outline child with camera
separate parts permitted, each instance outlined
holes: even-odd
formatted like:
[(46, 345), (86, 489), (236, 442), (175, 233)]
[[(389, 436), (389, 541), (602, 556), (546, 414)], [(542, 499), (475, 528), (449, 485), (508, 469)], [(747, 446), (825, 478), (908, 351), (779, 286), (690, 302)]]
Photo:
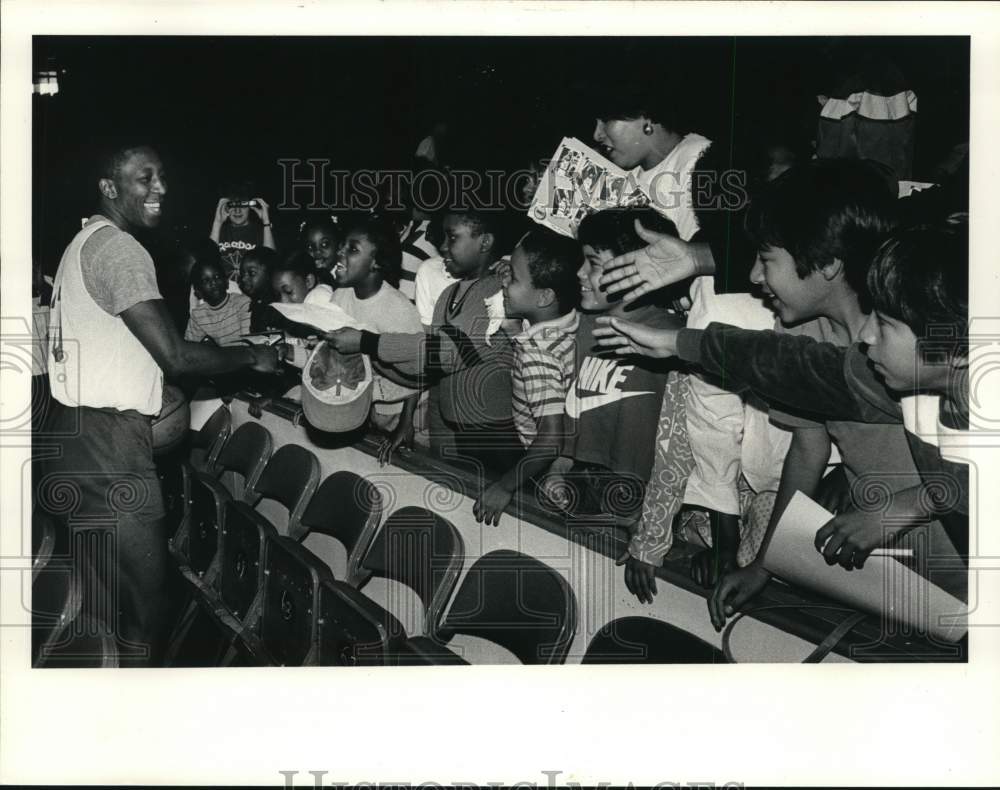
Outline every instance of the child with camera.
[(251, 198), (249, 188), (231, 188), (227, 190), (229, 197), (219, 197), (210, 234), (210, 238), (218, 244), (227, 276), (234, 280), (238, 275), (241, 261), (244, 254), (260, 246), (276, 249), (272, 231), (268, 204), (260, 197)]

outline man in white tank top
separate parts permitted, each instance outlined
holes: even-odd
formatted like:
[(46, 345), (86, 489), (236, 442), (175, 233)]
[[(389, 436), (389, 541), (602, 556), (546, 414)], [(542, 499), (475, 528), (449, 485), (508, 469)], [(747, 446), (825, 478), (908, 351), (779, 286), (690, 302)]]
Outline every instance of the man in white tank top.
[(45, 460), (35, 483), (35, 516), (46, 514), (77, 543), (83, 525), (113, 536), (113, 559), (84, 557), (82, 551), (73, 550), (83, 590), (102, 585), (110, 595), (88, 614), (115, 632), (122, 665), (156, 665), (161, 644), (167, 603), (165, 591), (167, 546), (162, 498), (152, 456), (151, 420), (161, 409), (163, 376), (222, 374), (240, 369), (277, 372), (280, 350), (270, 347), (227, 349), (182, 341), (157, 289), (153, 260), (132, 234), (159, 225), (167, 186), (159, 156), (147, 146), (118, 149), (101, 164), (99, 211), (74, 238), (64, 254), (56, 276), (50, 325), (48, 370), (55, 404), (35, 442), (58, 447), (57, 457)]

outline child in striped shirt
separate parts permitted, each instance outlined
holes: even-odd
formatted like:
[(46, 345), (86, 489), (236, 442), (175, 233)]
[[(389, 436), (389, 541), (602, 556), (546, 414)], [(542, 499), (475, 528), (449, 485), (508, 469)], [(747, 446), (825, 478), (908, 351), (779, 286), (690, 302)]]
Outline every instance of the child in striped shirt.
[[(567, 458), (557, 458), (563, 435), (566, 394), (575, 373), (577, 314), (580, 290), (576, 274), (582, 263), (582, 252), (579, 242), (540, 227), (523, 237), (511, 256), (510, 264), (501, 273), (506, 318), (522, 319), (526, 328), (514, 338), (514, 359), (512, 375), (512, 399), (515, 428), (526, 453), (524, 459), (484, 490), (473, 507), (477, 521), (495, 525), (518, 489), (529, 479), (543, 473), (555, 464), (556, 470), (566, 471), (573, 461)], [(566, 469), (558, 469), (565, 462)]]
[(196, 262), (191, 271), (191, 283), (195, 296), (202, 300), (191, 308), (189, 321), (185, 333), (185, 340), (197, 342), (209, 339), (219, 346), (231, 344), (250, 331), (250, 299), (242, 293), (229, 293), (227, 289), (228, 279), (220, 260), (207, 259)]

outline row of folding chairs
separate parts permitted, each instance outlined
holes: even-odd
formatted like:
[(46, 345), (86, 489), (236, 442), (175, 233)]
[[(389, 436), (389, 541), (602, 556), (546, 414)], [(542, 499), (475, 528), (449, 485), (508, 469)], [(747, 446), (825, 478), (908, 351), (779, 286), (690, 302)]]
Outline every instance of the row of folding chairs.
[[(476, 560), (457, 586), (465, 558), (463, 538), (449, 521), (421, 507), (402, 507), (381, 522), (381, 501), (376, 487), (351, 471), (337, 471), (321, 483), (317, 457), (300, 445), (286, 444), (273, 453), (270, 433), (258, 423), (246, 423), (230, 435), (230, 412), (221, 408), (195, 438), (191, 461), (184, 469), (185, 512), (170, 547), (192, 591), (192, 600), (179, 621), (168, 654), (168, 663), (187, 665), (248, 664), (294, 665), (421, 664), (464, 664), (459, 637), (477, 637), (500, 647), (522, 664), (563, 663), (576, 633), (577, 609), (574, 593), (561, 575), (537, 559), (511, 550), (492, 551)], [(608, 623), (589, 641), (583, 663), (705, 663), (725, 660), (716, 648), (672, 625), (647, 617), (626, 617)], [(347, 556), (341, 579), (306, 546), (318, 535), (340, 542)], [(256, 508), (265, 499), (280, 503), (289, 514), (284, 536)], [(368, 595), (376, 580), (385, 580), (411, 592), (386, 601)], [(228, 473), (235, 478), (229, 489), (219, 478)]]
[[(455, 590), (465, 559), (464, 542), (451, 522), (421, 507), (401, 507), (382, 521), (380, 498), (374, 485), (348, 470), (335, 472), (319, 484), (319, 462), (307, 448), (287, 443), (272, 454), (271, 436), (261, 424), (247, 422), (229, 435), (229, 413), (222, 408), (195, 438), (193, 456), (184, 473), (185, 508), (170, 548), (191, 591), (191, 599), (178, 620), (167, 651), (167, 665), (435, 664), (467, 662), (449, 643), (458, 635), (477, 637), (500, 646), (523, 663), (563, 663), (576, 630), (576, 601), (563, 576), (535, 558), (513, 551), (494, 551), (476, 560)], [(335, 579), (330, 567), (302, 544), (317, 533), (340, 541), (347, 553), (345, 578)], [(288, 513), (287, 534), (282, 534), (256, 509), (264, 499), (280, 503)], [(392, 602), (378, 601), (366, 594), (377, 578), (386, 581)], [(219, 481), (228, 472), (235, 480), (230, 490)]]

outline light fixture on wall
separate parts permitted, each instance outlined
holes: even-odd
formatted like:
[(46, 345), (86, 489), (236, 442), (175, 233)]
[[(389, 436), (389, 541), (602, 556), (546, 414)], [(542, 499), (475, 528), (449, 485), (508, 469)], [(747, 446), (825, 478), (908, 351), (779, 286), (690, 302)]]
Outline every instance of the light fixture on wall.
[(35, 81), (31, 92), (36, 93), (40, 96), (55, 96), (59, 91), (59, 72), (54, 69), (50, 69), (46, 71), (35, 71)]

